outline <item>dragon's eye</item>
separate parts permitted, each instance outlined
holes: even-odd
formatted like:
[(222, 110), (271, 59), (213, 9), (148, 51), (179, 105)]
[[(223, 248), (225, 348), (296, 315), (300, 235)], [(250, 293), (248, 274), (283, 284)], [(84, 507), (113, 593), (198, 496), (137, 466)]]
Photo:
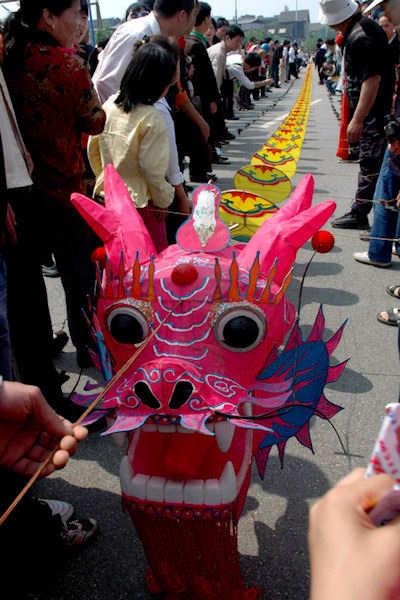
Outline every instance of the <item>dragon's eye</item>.
[(250, 350), (256, 347), (264, 337), (266, 329), (266, 324), (264, 315), (257, 307), (247, 306), (242, 307), (235, 307), (227, 310), (219, 317), (215, 325), (215, 331), (217, 340), (225, 347), (231, 350), (241, 352)]
[(111, 334), (116, 341), (123, 344), (140, 344), (148, 336), (149, 328), (146, 318), (139, 310), (130, 306), (119, 306), (111, 311), (107, 318), (107, 325)]

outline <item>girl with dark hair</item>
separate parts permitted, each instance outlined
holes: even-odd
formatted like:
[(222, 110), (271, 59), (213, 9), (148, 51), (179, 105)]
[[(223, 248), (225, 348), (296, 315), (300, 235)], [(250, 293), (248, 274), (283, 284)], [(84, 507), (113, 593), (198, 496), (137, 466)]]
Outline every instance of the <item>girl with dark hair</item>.
[(136, 205), (139, 209), (158, 251), (167, 246), (165, 219), (167, 214), (166, 209), (173, 201), (174, 187), (166, 181), (170, 151), (167, 129), (163, 117), (153, 104), (165, 96), (169, 88), (177, 80), (178, 50), (165, 38), (158, 36), (148, 41), (139, 43), (122, 80), (119, 94), (110, 97), (104, 105), (107, 118), (104, 133), (90, 138), (88, 147), (89, 159), (96, 177), (95, 194), (103, 193), (103, 185), (104, 169), (107, 164), (113, 164), (123, 178)]
[(37, 277), (37, 269), (41, 261), (40, 250), (53, 251), (65, 290), (68, 321), (72, 341), (76, 348), (78, 365), (89, 366), (88, 349), (89, 335), (81, 312), (94, 283), (94, 268), (89, 258), (95, 242), (88, 228), (70, 203), (71, 192), (86, 192), (84, 178), (84, 166), (81, 148), (81, 134), (96, 134), (104, 128), (105, 116), (92, 85), (87, 68), (76, 54), (75, 45), (81, 23), (81, 0), (20, 0), (20, 9), (5, 32), (5, 59), (4, 68), (23, 138), (33, 160), (33, 192), (29, 199), (13, 198), (12, 203), (17, 217), (20, 251), (15, 260), (11, 256), (9, 268), (10, 282), (9, 290), (11, 327), (14, 337), (17, 364), (24, 382), (37, 384), (42, 388), (51, 403), (54, 398), (36, 372), (35, 364), (46, 351), (46, 334), (49, 323), (47, 301), (45, 294), (26, 297), (26, 290), (38, 288), (36, 279), (30, 286), (30, 280)]

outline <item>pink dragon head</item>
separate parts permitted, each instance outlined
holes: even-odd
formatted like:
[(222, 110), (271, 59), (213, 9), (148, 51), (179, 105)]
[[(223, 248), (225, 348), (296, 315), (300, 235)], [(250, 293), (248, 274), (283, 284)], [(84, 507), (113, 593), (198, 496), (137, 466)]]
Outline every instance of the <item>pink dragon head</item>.
[[(327, 401), (323, 394), (323, 385), (340, 374), (344, 364), (332, 372), (328, 358), (340, 339), (341, 330), (326, 344), (322, 343), (323, 317), (321, 310), (308, 340), (304, 344), (296, 322), (296, 311), (285, 295), (297, 251), (334, 213), (335, 203), (327, 201), (311, 208), (313, 181), (311, 176), (304, 177), (290, 199), (273, 218), (266, 221), (246, 246), (231, 244), (230, 232), (218, 217), (219, 191), (211, 185), (200, 186), (194, 193), (192, 216), (178, 231), (176, 244), (157, 255), (152, 240), (122, 181), (113, 167), (107, 166), (105, 176), (105, 207), (77, 193), (72, 198), (73, 204), (104, 242), (107, 262), (98, 278), (98, 292), (92, 322), (103, 372), (108, 380), (114, 376), (107, 394), (93, 419), (112, 411), (116, 419), (106, 433), (131, 431), (129, 451), (121, 466), (122, 491), (126, 502), (138, 510), (156, 511), (158, 518), (170, 514), (201, 518), (211, 513), (219, 518), (225, 509), (238, 517), (247, 492), (251, 460), (254, 454), (262, 474), (271, 447), (276, 444), (282, 454), (287, 438), (294, 436), (309, 446), (308, 421), (314, 413), (326, 419), (340, 409)], [(291, 335), (283, 352), (277, 353), (291, 329)], [(290, 404), (292, 408), (285, 418), (279, 411)]]

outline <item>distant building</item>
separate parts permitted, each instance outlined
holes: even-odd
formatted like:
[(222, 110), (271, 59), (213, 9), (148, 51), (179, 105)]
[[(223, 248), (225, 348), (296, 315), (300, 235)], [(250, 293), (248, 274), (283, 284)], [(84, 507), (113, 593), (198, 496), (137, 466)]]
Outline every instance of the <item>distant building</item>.
[(301, 42), (308, 36), (310, 29), (310, 15), (309, 10), (303, 10), (293, 11), (285, 10), (278, 15), (271, 17), (267, 17), (251, 15), (243, 15), (238, 20), (238, 24), (245, 32), (250, 31), (260, 31), (266, 36), (276, 36), (277, 38), (295, 40)]
[(286, 29), (288, 39), (300, 41), (305, 39), (308, 36), (310, 28), (310, 15), (309, 10), (288, 11), (280, 12), (279, 19), (279, 29)]

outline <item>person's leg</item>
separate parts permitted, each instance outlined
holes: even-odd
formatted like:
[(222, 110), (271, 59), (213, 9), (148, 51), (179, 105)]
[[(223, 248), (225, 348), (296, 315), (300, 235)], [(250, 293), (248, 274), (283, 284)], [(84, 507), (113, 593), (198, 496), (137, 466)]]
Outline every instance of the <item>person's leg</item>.
[(41, 269), (41, 255), (40, 251), (41, 229), (38, 220), (38, 207), (34, 193), (25, 191), (16, 191), (8, 196), (16, 217), (17, 244), (9, 250), (7, 258), (8, 268), (8, 308), (10, 333), (18, 375), (22, 382), (40, 387), (48, 402), (59, 412), (64, 413), (61, 388), (58, 374), (52, 362), (52, 347), (53, 335), (46, 290)]
[(395, 235), (396, 240), (395, 244), (396, 250), (397, 255), (400, 257), (400, 214), (398, 213)]
[(87, 307), (87, 300), (93, 293), (95, 281), (95, 267), (91, 260), (91, 253), (100, 243), (78, 213), (72, 207), (64, 205), (50, 199), (53, 208), (48, 208), (52, 218), (52, 243), (65, 294), (68, 324), (71, 340), (77, 350), (78, 362), (81, 366), (87, 366), (83, 358), (91, 341), (86, 321), (82, 313)]
[[(398, 213), (388, 209), (383, 205), (376, 203), (374, 205), (374, 219), (371, 231), (371, 238), (388, 238), (386, 239), (372, 239), (369, 243), (369, 248), (368, 255), (371, 260), (382, 262), (391, 262), (392, 256), (392, 241), (387, 241), (396, 236), (396, 231), (398, 219)], [(389, 152), (387, 149), (378, 179), (374, 196), (374, 201), (387, 200), (391, 200), (396, 197), (400, 190), (400, 177), (395, 175), (390, 167), (389, 160)]]
[(364, 127), (360, 142), (360, 168), (358, 180), (358, 184), (352, 209), (360, 218), (365, 220), (372, 208), (372, 202), (384, 155), (387, 145), (383, 130), (378, 124), (375, 117), (366, 121)]
[(209, 148), (197, 126), (191, 121), (185, 117), (184, 120), (186, 141), (188, 145), (187, 148), (190, 159), (189, 171), (191, 180), (201, 182), (207, 182), (207, 174), (212, 170), (210, 161)]
[[(55, 573), (63, 557), (63, 548), (61, 535), (62, 523), (59, 519), (52, 518), (50, 510), (44, 505), (27, 495), (22, 500), (7, 520), (0, 528), (0, 551), (2, 558), (2, 586), (4, 590), (12, 590), (9, 597), (20, 598), (24, 593), (36, 591), (38, 586), (41, 587), (47, 583), (49, 576)], [(11, 472), (0, 469), (0, 512), (3, 513), (27, 481)]]
[(232, 79), (226, 79), (224, 82), (224, 88), (225, 108), (225, 112), (226, 118), (235, 118), (234, 111), (234, 83)]
[(279, 86), (279, 66), (276, 64), (272, 64), (271, 69), (271, 76), (274, 82), (274, 86), (277, 87)]
[(336, 219), (332, 223), (333, 227), (349, 229), (369, 229), (368, 215), (372, 207), (372, 202), (384, 155), (387, 145), (382, 126), (380, 126), (374, 116), (366, 121), (360, 141), (359, 150), (359, 159), (360, 167), (358, 179), (358, 183), (354, 201), (352, 203), (350, 212)]

